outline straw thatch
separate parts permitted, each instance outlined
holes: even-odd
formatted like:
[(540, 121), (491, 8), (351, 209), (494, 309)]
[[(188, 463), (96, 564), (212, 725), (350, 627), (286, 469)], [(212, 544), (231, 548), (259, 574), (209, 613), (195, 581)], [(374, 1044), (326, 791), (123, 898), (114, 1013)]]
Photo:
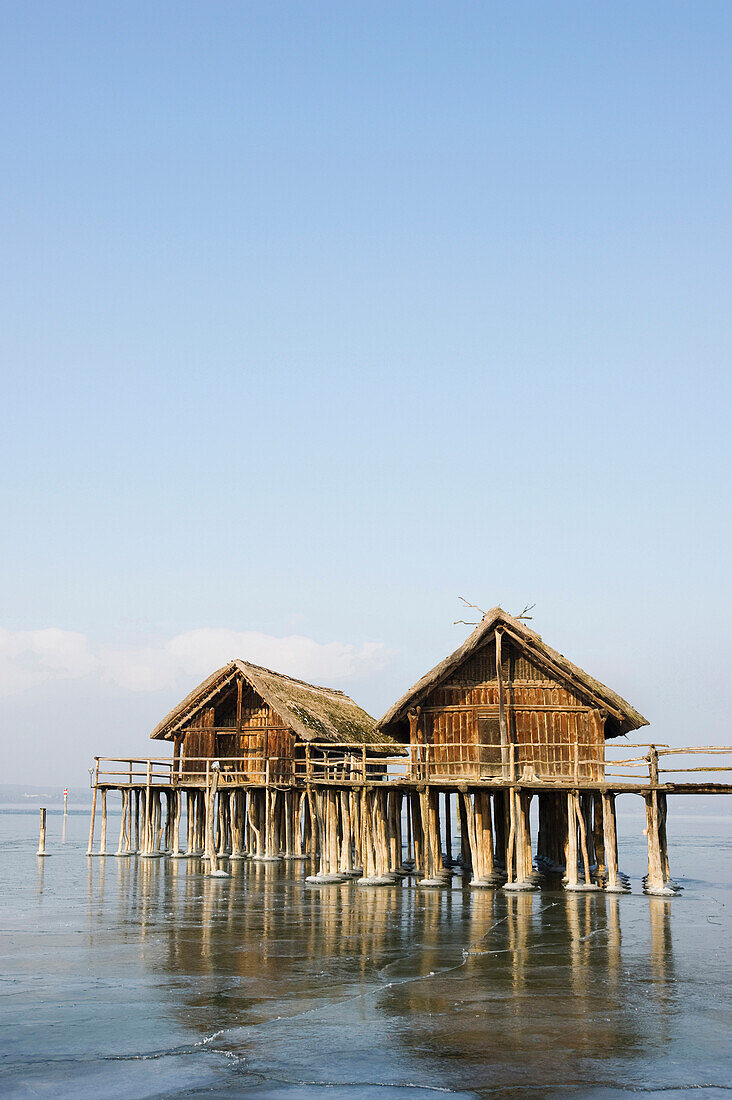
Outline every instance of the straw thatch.
[(194, 715), (226, 687), (241, 677), (251, 686), (293, 732), (304, 741), (376, 745), (400, 747), (397, 743), (377, 732), (375, 720), (349, 697), (340, 691), (307, 683), (242, 660), (233, 660), (210, 676), (181, 701), (156, 727), (150, 736), (154, 739), (172, 740), (176, 732), (189, 722)]
[(537, 666), (546, 670), (549, 677), (565, 684), (616, 719), (611, 734), (615, 736), (648, 725), (648, 721), (619, 695), (544, 643), (540, 635), (499, 607), (495, 607), (486, 613), (481, 622), (461, 646), (424, 676), (388, 710), (378, 723), (378, 728), (383, 734), (404, 718), (410, 708), (417, 705), (440, 683), (479, 648), (491, 640), (497, 628), (503, 629), (505, 639), (511, 639)]

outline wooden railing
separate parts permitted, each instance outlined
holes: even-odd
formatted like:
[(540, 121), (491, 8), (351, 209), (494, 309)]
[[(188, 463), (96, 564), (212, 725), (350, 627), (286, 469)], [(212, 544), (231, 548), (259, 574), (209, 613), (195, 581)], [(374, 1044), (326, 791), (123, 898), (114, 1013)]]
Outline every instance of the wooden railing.
[(95, 766), (91, 771), (91, 786), (209, 786), (213, 769), (219, 772), (219, 785), (306, 786), (312, 782), (417, 781), (444, 783), (479, 781), (501, 783), (595, 786), (599, 783), (649, 785), (683, 782), (679, 777), (694, 775), (697, 785), (708, 785), (724, 772), (732, 779), (732, 746), (696, 746), (676, 748), (655, 744), (606, 744), (604, 754), (598, 754), (595, 745), (542, 742), (541, 759), (531, 757), (529, 750), (540, 746), (508, 745), (507, 759), (502, 763), (480, 761), (482, 746), (461, 743), (409, 746), (396, 756), (393, 744), (340, 744), (335, 750), (332, 743), (308, 743), (296, 758), (272, 757), (187, 757), (183, 760), (165, 758), (117, 758), (95, 757)]

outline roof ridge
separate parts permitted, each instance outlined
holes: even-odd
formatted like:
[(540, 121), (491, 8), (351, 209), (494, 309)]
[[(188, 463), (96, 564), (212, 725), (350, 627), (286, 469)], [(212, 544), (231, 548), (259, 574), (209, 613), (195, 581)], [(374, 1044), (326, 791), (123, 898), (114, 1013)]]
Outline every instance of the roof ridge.
[(268, 668), (240, 658), (235, 658), (232, 662), (276, 677), (283, 680), (332, 695), (336, 695), (346, 697), (346, 693), (340, 690), (317, 685), (311, 683)]

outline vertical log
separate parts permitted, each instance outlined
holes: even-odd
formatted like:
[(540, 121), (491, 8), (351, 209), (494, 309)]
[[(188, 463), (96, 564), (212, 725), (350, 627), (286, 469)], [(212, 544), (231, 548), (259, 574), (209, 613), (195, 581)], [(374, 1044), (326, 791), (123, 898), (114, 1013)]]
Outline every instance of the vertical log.
[(94, 781), (91, 813), (90, 818), (89, 840), (88, 842), (87, 855), (90, 856), (93, 854), (94, 830), (95, 823), (97, 792), (97, 784), (99, 767), (99, 763), (97, 759), (96, 764), (96, 772)]
[(415, 790), (409, 791), (409, 811), (411, 816), (413, 837), (415, 871), (425, 873), (424, 840), (422, 825), (421, 802), (421, 795)]
[(603, 792), (601, 796), (602, 802), (603, 827), (604, 835), (603, 842), (604, 846), (606, 869), (606, 890), (611, 893), (624, 892), (624, 887), (620, 884), (618, 874), (617, 845), (615, 802), (615, 795), (610, 792)]
[(493, 796), (496, 841), (495, 842), (495, 854), (496, 862), (502, 866), (505, 871), (507, 867), (507, 846), (506, 823), (507, 814), (506, 799), (506, 791), (496, 791)]
[(397, 861), (393, 870), (403, 873), (404, 852), (403, 843), (403, 831), (402, 827), (403, 815), (403, 792), (399, 789), (391, 793), (395, 804), (394, 821), (396, 856)]
[(141, 792), (138, 786), (134, 793), (134, 832), (133, 847), (135, 852), (139, 854), (140, 848), (140, 804)]
[(578, 856), (577, 833), (577, 812), (575, 806), (575, 791), (567, 791), (568, 823), (566, 869), (566, 889), (576, 889), (578, 883)]
[(123, 856), (126, 854), (125, 847), (125, 843), (127, 836), (127, 815), (129, 796), (129, 790), (123, 788), (120, 793), (122, 801), (119, 838), (118, 841), (117, 856)]
[(597, 792), (592, 795), (593, 803), (592, 813), (593, 827), (593, 843), (598, 877), (606, 878), (607, 872), (607, 860), (604, 842), (604, 814), (601, 794)]
[(481, 832), (480, 843), (482, 863), (482, 876), (487, 879), (495, 875), (495, 855), (491, 811), (491, 799), (490, 792), (481, 788), (476, 794), (480, 804), (480, 818)]
[(575, 806), (580, 839), (583, 863), (584, 879), (585, 886), (591, 886), (591, 869), (587, 841), (587, 835), (584, 812), (580, 802), (580, 796), (576, 792), (575, 797)]
[(472, 871), (471, 885), (480, 885), (484, 877), (483, 873), (482, 854), (479, 847), (477, 836), (476, 807), (469, 791), (465, 791), (459, 800), (461, 812), (461, 829), (464, 825), (469, 855), (468, 861)]
[(409, 792), (407, 792), (405, 803), (406, 803), (406, 854), (406, 864), (410, 865), (414, 862), (412, 837), (412, 824), (410, 808)]
[(513, 787), (507, 791), (508, 797), (508, 809), (509, 817), (508, 834), (506, 852), (506, 870), (507, 880), (506, 885), (509, 886), (516, 881), (516, 863), (515, 859), (516, 841), (516, 813), (514, 793)]
[(648, 850), (648, 873), (645, 883), (646, 892), (660, 894), (665, 892), (665, 882), (659, 830), (658, 794), (655, 789), (645, 795)]
[(101, 790), (101, 813), (102, 811), (101, 828), (99, 854), (104, 856), (106, 853), (106, 842), (107, 820), (107, 804), (106, 800), (107, 790), (104, 786)]
[(451, 797), (449, 791), (444, 791), (444, 821), (445, 843), (445, 851), (448, 868), (452, 865), (452, 832), (451, 809)]
[(658, 796), (659, 826), (659, 839), (661, 851), (662, 865), (664, 881), (667, 886), (672, 884), (669, 862), (668, 852), (667, 829), (667, 797), (665, 792), (659, 791)]
[(353, 870), (353, 836), (350, 799), (348, 790), (342, 790), (338, 796), (340, 804), (341, 828), (341, 838), (339, 868), (340, 872), (346, 876), (350, 876)]
[[(499, 711), (499, 722), (502, 769), (502, 777), (505, 782), (509, 777), (509, 769), (508, 734), (505, 713), (505, 707), (502, 672), (502, 633), (499, 629), (495, 631), (495, 651), (497, 674)], [(510, 777), (513, 780), (513, 773)]]
[(47, 854), (45, 850), (46, 834), (46, 808), (40, 808), (39, 833), (39, 844), (37, 852), (37, 856), (46, 856)]
[[(461, 859), (461, 863), (465, 872), (472, 867), (472, 861), (468, 821), (468, 812), (466, 807), (469, 801), (469, 794), (466, 792), (460, 792), (456, 797), (456, 802), (460, 835)], [(473, 867), (473, 876), (475, 873), (475, 868)]]

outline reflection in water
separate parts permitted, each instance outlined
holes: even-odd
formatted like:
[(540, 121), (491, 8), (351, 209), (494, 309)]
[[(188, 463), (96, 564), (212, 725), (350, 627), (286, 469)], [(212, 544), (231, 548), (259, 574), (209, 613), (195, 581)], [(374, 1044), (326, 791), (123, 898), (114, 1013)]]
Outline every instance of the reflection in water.
[[(209, 878), (201, 860), (98, 860), (89, 887), (90, 913), (103, 920), (105, 876), (113, 870), (126, 926), (138, 936), (145, 964), (158, 981), (171, 1013), (197, 1038), (244, 1056), (248, 1067), (262, 1067), (285, 1080), (322, 1079), (323, 1062), (331, 1067), (331, 1080), (369, 1062), (372, 1077), (374, 1049), (389, 1047), (390, 1079), (446, 1081), (452, 1087), (488, 1088), (498, 1073), (504, 1084), (526, 1087), (541, 1080), (566, 1087), (601, 1078), (614, 1065), (642, 1051), (650, 1035), (665, 1036), (674, 996), (669, 900), (658, 898), (641, 900), (648, 937), (644, 956), (623, 957), (622, 921), (639, 919), (627, 900), (614, 895), (452, 890), (426, 891), (404, 886), (363, 889), (347, 883), (313, 889), (304, 884), (304, 871), (274, 863), (232, 862), (230, 879)], [(661, 993), (639, 1011), (638, 966)]]

